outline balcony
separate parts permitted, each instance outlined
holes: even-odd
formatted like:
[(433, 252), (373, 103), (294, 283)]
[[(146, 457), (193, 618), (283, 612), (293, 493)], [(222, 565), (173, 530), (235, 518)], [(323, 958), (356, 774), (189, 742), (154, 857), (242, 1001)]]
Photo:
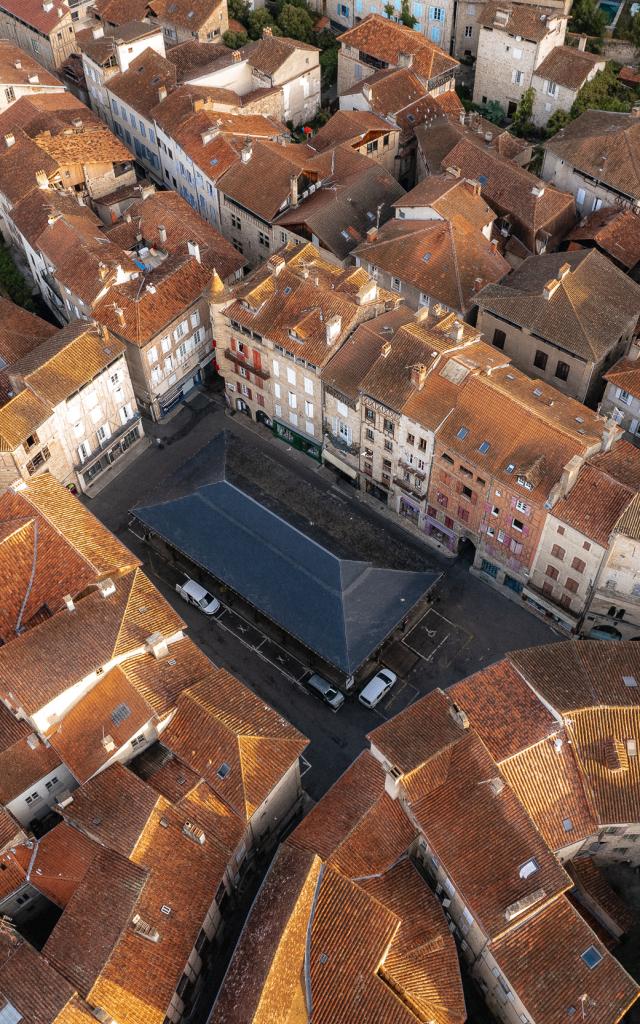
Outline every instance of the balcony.
[(411, 484), (411, 483), (399, 477), (394, 477), (393, 482), (394, 484), (408, 494), (419, 500), (423, 500), (427, 496), (423, 492), (416, 490)]
[(361, 448), (361, 445), (355, 443), (349, 444), (340, 436), (333, 433), (325, 426), (324, 434), (326, 443), (327, 442), (338, 451), (347, 454), (355, 456), (359, 456)]
[(267, 370), (255, 366), (249, 363), (245, 355), (228, 348), (223, 351), (226, 358), (237, 366), (244, 366), (247, 371), (264, 380), (268, 380), (271, 375)]

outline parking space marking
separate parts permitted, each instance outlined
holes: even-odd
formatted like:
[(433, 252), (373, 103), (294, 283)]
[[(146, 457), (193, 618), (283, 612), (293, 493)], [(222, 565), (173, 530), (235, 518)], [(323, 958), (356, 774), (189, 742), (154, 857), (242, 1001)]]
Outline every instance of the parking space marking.
[(384, 722), (397, 713), (393, 705), (396, 703), (399, 697), (409, 691), (411, 692), (411, 696), (404, 706), (408, 706), (413, 703), (419, 694), (418, 688), (404, 679), (403, 681), (394, 686), (388, 698), (372, 709)]
[(425, 662), (430, 663), (444, 651), (448, 644), (455, 644), (455, 653), (459, 653), (470, 643), (474, 635), (459, 625), (451, 621), (431, 607), (412, 628), (408, 634), (402, 639), (402, 643)]

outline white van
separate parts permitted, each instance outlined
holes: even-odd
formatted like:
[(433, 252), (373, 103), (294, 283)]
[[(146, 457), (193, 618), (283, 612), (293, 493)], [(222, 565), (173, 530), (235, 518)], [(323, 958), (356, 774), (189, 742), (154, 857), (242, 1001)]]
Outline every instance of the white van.
[(365, 706), (369, 708), (373, 708), (385, 697), (397, 680), (397, 675), (390, 670), (385, 668), (380, 670), (366, 685), (359, 695), (359, 701)]
[(176, 590), (186, 602), (197, 607), (207, 615), (210, 616), (216, 613), (220, 608), (220, 602), (214, 597), (203, 587), (194, 580), (187, 578), (183, 584), (176, 584)]

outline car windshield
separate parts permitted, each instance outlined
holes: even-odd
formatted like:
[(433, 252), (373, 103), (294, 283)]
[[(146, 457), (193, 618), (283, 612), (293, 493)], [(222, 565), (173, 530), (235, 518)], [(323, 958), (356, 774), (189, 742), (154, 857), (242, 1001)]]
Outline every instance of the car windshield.
[(334, 689), (329, 689), (327, 690), (325, 695), (328, 700), (332, 700), (334, 699), (338, 696), (338, 692)]
[(210, 605), (213, 600), (212, 596), (210, 594), (206, 593), (200, 600), (198, 603), (201, 608), (206, 609)]

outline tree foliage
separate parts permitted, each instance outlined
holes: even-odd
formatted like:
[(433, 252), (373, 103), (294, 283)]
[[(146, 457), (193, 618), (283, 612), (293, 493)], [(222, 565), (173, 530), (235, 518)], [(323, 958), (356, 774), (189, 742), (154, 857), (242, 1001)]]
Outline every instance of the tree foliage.
[(232, 30), (229, 30), (223, 34), (223, 41), (226, 46), (233, 50), (238, 50), (247, 44), (248, 38), (246, 31), (236, 32)]
[(228, 0), (227, 6), (229, 18), (239, 21), (246, 26), (248, 22), (248, 18), (251, 10), (248, 0)]
[(522, 95), (512, 119), (511, 129), (513, 133), (519, 136), (525, 136), (533, 129), (532, 114), (535, 95), (535, 90), (530, 86)]
[(285, 3), (278, 17), (278, 25), (283, 35), (308, 43), (312, 42), (314, 34), (313, 30), (314, 20), (309, 12), (303, 7), (297, 6), (292, 3)]
[(603, 35), (607, 22), (606, 16), (599, 6), (597, 0), (575, 0), (571, 12), (571, 27), (573, 31), (599, 37)]
[(546, 128), (546, 134), (548, 138), (554, 135), (567, 124), (571, 121), (571, 116), (569, 112), (565, 110), (560, 109), (555, 111), (547, 123)]
[(410, 28), (414, 28), (417, 23), (417, 19), (412, 14), (410, 9), (409, 0), (402, 0), (401, 7), (401, 20), (404, 25)]
[(35, 307), (31, 295), (31, 291), (24, 278), (15, 265), (8, 249), (0, 241), (0, 293), (5, 293), (16, 304), (30, 311), (34, 311)]
[(608, 63), (604, 70), (596, 74), (592, 80), (586, 83), (579, 92), (571, 108), (571, 119), (577, 117), (587, 109), (596, 109), (621, 112), (630, 111), (633, 104), (633, 94), (618, 81), (616, 69), (612, 63)]
[(272, 16), (266, 8), (260, 8), (251, 11), (248, 17), (247, 25), (249, 37), (253, 40), (257, 40), (261, 38), (264, 27), (270, 27), (275, 34), (279, 34), (275, 29), (276, 25)]

